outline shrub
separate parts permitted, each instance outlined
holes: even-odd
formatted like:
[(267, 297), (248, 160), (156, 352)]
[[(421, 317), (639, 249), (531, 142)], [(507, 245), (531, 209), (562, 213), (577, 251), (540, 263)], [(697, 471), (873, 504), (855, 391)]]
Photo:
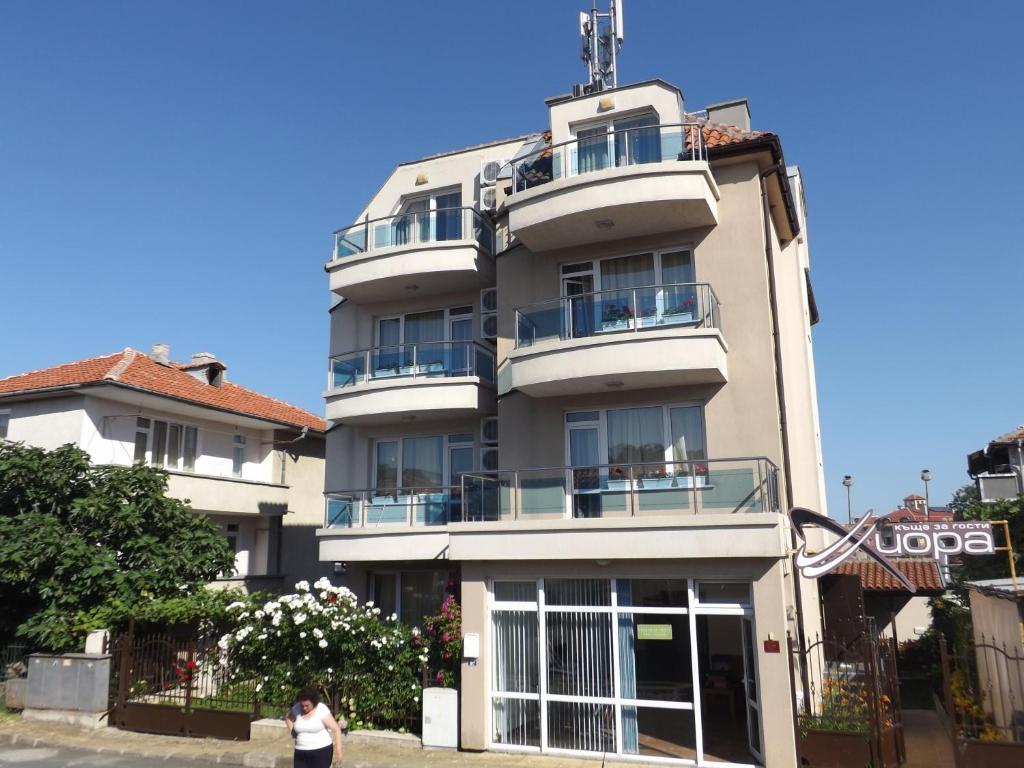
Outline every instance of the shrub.
[(263, 701), (283, 707), (289, 706), (296, 691), (307, 684), (315, 686), (336, 715), (349, 721), (349, 727), (386, 727), (416, 715), (421, 691), (420, 674), (430, 651), (425, 639), (399, 623), (395, 614), (383, 618), (371, 601), (361, 606), (350, 589), (332, 586), (326, 578), (311, 586), (303, 580), (295, 585), (295, 593), (277, 597), (254, 609), (241, 600), (229, 607), (236, 627), (219, 640), (223, 664), (229, 668), (232, 681), (237, 684), (254, 684)]

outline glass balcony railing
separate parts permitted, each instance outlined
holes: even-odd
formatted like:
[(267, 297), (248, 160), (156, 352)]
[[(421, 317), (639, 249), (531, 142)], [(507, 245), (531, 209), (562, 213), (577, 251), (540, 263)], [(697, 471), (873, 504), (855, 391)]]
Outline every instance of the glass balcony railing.
[(547, 341), (590, 337), (625, 331), (633, 332), (666, 327), (721, 328), (720, 307), (718, 299), (710, 285), (705, 283), (679, 283), (585, 293), (516, 308), (516, 348), (527, 347)]
[(471, 521), (660, 516), (719, 513), (762, 512), (779, 513), (777, 467), (766, 457), (740, 458), (510, 470), (462, 474), (463, 516)]
[(370, 527), (400, 525), (415, 526), (430, 526), (443, 525), (462, 519), (461, 486), (436, 486), (430, 487), (384, 488), (366, 489), (327, 494), (325, 527), (329, 529)]
[(328, 389), (338, 389), (355, 386), (369, 382), (413, 378), (442, 378), (476, 376), (488, 383), (495, 383), (495, 368), (494, 353), (482, 344), (472, 341), (443, 341), (375, 347), (330, 357)]
[(487, 217), (470, 206), (417, 212), (411, 212), (375, 219), (368, 219), (335, 232), (333, 261), (385, 248), (452, 241), (473, 240), (487, 255), (494, 255), (494, 226)]
[(632, 127), (575, 139), (546, 147), (516, 159), (512, 164), (513, 194), (569, 176), (577, 176), (610, 168), (675, 160), (686, 161), (707, 160), (707, 155), (701, 127), (696, 123), (678, 123)]
[(766, 457), (735, 458), (509, 470), (461, 474), (461, 485), (354, 490), (327, 494), (325, 527), (331, 529), (388, 526), (439, 526), (454, 522), (469, 522), (593, 518), (656, 517), (724, 513), (779, 513), (778, 468)]

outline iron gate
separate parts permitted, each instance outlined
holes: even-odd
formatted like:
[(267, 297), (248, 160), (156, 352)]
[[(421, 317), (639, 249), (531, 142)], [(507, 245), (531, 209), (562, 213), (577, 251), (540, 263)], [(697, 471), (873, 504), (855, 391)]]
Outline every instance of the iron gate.
[(111, 638), (108, 649), (113, 661), (112, 700), (110, 724), (122, 729), (149, 733), (248, 740), (251, 721), (260, 717), (260, 704), (253, 685), (241, 685), (230, 682), (229, 669), (218, 662), (216, 643), (180, 639), (164, 634), (135, 635), (131, 623), (127, 632)]
[[(815, 768), (894, 768), (906, 762), (906, 755), (899, 693), (895, 643), (865, 631), (857, 638), (847, 642), (817, 636), (807, 648), (802, 649), (789, 637), (791, 684), (794, 692), (793, 713), (800, 765)], [(802, 692), (798, 694), (796, 682), (800, 679)]]
[(953, 650), (948, 648), (944, 638), (940, 638), (944, 704), (946, 719), (958, 768), (968, 768), (981, 764), (990, 768), (1018, 767), (1024, 764), (1024, 657), (1018, 649), (982, 636)]

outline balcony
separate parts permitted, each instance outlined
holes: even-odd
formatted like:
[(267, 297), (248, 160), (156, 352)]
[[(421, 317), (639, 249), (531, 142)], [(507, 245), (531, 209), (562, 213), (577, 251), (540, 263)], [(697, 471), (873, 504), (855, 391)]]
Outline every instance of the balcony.
[(780, 515), (777, 467), (766, 457), (511, 470), (463, 474), (461, 486), (361, 490), (328, 494), (325, 526), (320, 532), (320, 559), (349, 561), (453, 559), (463, 560), (647, 558), (777, 556), (784, 554), (783, 538), (779, 535)]
[(489, 219), (473, 208), (461, 207), (403, 214), (364, 221), (336, 232), (333, 257), (327, 266), (331, 291), (360, 303), (402, 298), (414, 290), (418, 296), (476, 289), (494, 284), (494, 229)]
[(266, 514), (285, 514), (288, 510), (288, 486), (229, 477), (219, 477), (181, 472), (169, 471), (167, 495), (179, 499), (188, 499), (194, 510), (209, 513), (253, 515)]
[(510, 232), (535, 252), (570, 246), (717, 225), (719, 192), (709, 167), (701, 128), (697, 123), (652, 125), (558, 143), (520, 158), (513, 163), (513, 191), (507, 202)]
[(518, 308), (515, 314), (516, 335), (515, 347), (499, 374), (499, 394), (517, 390), (534, 397), (582, 394), (618, 390), (727, 382), (726, 344), (721, 331), (720, 304), (711, 286), (705, 283), (685, 283), (610, 290), (565, 297)]
[(422, 420), (451, 418), (493, 412), (495, 405), (495, 368), (493, 351), (476, 341), (447, 341), (397, 345), (365, 349), (330, 358), (326, 415), (328, 419), (354, 424), (365, 424), (395, 422), (412, 417)]

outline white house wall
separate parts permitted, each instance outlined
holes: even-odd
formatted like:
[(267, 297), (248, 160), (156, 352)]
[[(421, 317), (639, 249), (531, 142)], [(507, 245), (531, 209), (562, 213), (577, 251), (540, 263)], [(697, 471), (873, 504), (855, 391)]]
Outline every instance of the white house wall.
[(85, 424), (84, 405), (84, 397), (73, 396), (6, 404), (0, 404), (0, 409), (10, 411), (7, 439), (48, 450), (52, 450), (69, 443), (81, 446)]

